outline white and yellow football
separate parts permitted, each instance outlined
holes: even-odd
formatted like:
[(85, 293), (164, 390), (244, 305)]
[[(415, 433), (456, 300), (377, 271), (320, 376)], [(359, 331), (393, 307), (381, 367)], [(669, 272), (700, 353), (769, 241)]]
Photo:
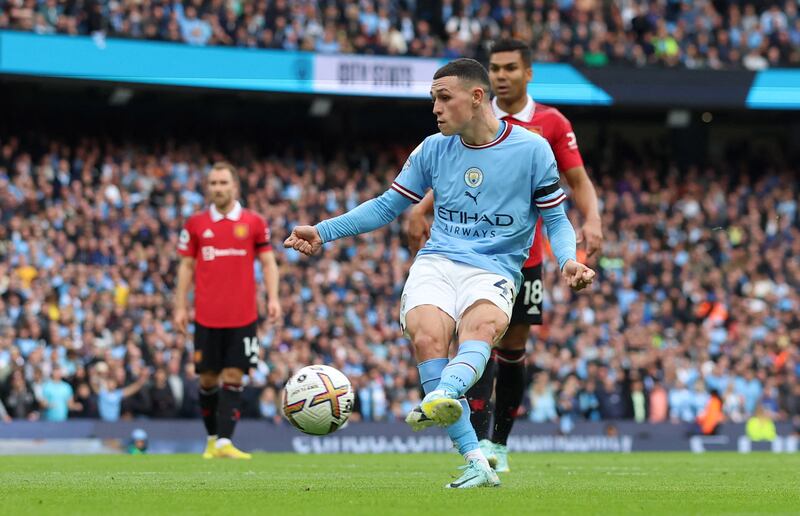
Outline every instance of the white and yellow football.
[(354, 400), (354, 394), (351, 383), (343, 373), (335, 368), (323, 365), (312, 365), (300, 369), (284, 386), (282, 408), (284, 417), (295, 427), (306, 434), (317, 435), (326, 435), (334, 432), (344, 425), (352, 412)]

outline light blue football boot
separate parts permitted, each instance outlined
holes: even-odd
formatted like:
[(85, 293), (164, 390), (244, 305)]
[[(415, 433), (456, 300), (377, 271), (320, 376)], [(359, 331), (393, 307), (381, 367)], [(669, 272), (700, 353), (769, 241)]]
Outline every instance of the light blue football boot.
[(501, 473), (505, 473), (510, 472), (508, 452), (508, 449), (506, 445), (498, 444), (494, 444), (494, 454), (496, 463), (493, 467), (496, 472)]
[(495, 470), (497, 465), (498, 460), (495, 454), (495, 445), (490, 440), (486, 439), (479, 440), (479, 445), (480, 449), (487, 460), (490, 466)]
[(461, 476), (444, 487), (448, 488), (459, 489), (464, 489), (480, 487), (496, 487), (500, 486), (500, 481), (496, 473), (488, 466), (478, 460), (472, 460), (467, 464), (459, 468), (464, 470)]

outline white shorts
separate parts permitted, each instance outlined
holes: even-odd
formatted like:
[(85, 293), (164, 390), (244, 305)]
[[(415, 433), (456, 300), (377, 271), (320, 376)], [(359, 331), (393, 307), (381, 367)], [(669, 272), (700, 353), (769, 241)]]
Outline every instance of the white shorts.
[(434, 305), (449, 315), (458, 325), (465, 311), (479, 300), (487, 300), (494, 304), (504, 312), (510, 321), (516, 292), (514, 282), (504, 276), (465, 264), (453, 261), (443, 256), (430, 254), (418, 257), (412, 265), (401, 297), (400, 322), (404, 332), (406, 331), (406, 313), (419, 305)]

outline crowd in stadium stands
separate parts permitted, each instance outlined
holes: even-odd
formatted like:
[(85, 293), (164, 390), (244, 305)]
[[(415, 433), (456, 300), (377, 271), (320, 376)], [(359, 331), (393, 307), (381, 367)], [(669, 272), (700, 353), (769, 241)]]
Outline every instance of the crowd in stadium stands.
[[(721, 397), (726, 421), (741, 422), (758, 410), (800, 426), (800, 258), (799, 188), (791, 171), (767, 170), (757, 181), (734, 170), (661, 171), (623, 167), (616, 174), (597, 173), (606, 242), (594, 265), (600, 274), (591, 292), (575, 295), (561, 283), (552, 258), (546, 262), (546, 324), (529, 343), (529, 388), (522, 416), (536, 422), (626, 420), (692, 424), (707, 406), (713, 391)], [(164, 144), (153, 149), (85, 140), (72, 147), (56, 140), (33, 145), (13, 137), (0, 139), (0, 393), (3, 419), (40, 420), (198, 417), (198, 380), (191, 361), (191, 340), (173, 331), (170, 317), (175, 283), (177, 238), (184, 218), (205, 205), (201, 182), (210, 164), (223, 156), (195, 145)], [(341, 213), (385, 190), (409, 148), (399, 148), (357, 159), (290, 154), (265, 158), (246, 148), (233, 159), (241, 164), (243, 200), (270, 222), (282, 275), (280, 290), (285, 317), (281, 327), (259, 326), (260, 360), (247, 378), (245, 415), (280, 423), (280, 391), (286, 379), (301, 366), (319, 362), (333, 365), (349, 375), (357, 393), (355, 420), (400, 420), (419, 400), (419, 380), (411, 349), (398, 324), (398, 300), (411, 258), (403, 243), (402, 220), (362, 237), (329, 244), (323, 254), (310, 260), (280, 246), (290, 227)]]
[(357, 2), (297, 0), (109, 0), (0, 0), (0, 28), (11, 28), (39, 33), (90, 34), (188, 43), (192, 45), (216, 45), (314, 51), (324, 53), (345, 53), (487, 58), (486, 43), (500, 36), (511, 36), (530, 42), (537, 62), (569, 62), (590, 67), (617, 64), (717, 69), (742, 68), (753, 70), (779, 66), (800, 66), (800, 23), (797, 0), (619, 0), (611, 2), (596, 0), (367, 0)]

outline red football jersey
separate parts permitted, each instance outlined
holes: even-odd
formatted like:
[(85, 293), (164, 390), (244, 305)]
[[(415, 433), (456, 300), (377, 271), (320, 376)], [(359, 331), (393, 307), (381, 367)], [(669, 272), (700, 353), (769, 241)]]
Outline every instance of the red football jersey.
[(187, 221), (180, 235), (178, 249), (180, 255), (195, 258), (195, 319), (201, 325), (213, 328), (230, 328), (246, 326), (257, 319), (254, 261), (258, 253), (271, 251), (269, 226), (260, 216), (238, 204), (224, 217), (214, 207), (191, 216)]
[[(519, 113), (513, 114), (504, 113), (493, 99), (493, 108), (496, 116), (512, 124), (521, 126), (542, 136), (549, 142), (555, 156), (559, 171), (563, 172), (576, 167), (583, 166), (583, 161), (578, 148), (576, 137), (570, 122), (562, 113), (555, 108), (534, 102), (532, 98), (528, 95), (528, 103)], [(536, 226), (534, 238), (528, 257), (522, 268), (534, 267), (542, 262), (543, 255), (541, 219), (539, 219)]]

